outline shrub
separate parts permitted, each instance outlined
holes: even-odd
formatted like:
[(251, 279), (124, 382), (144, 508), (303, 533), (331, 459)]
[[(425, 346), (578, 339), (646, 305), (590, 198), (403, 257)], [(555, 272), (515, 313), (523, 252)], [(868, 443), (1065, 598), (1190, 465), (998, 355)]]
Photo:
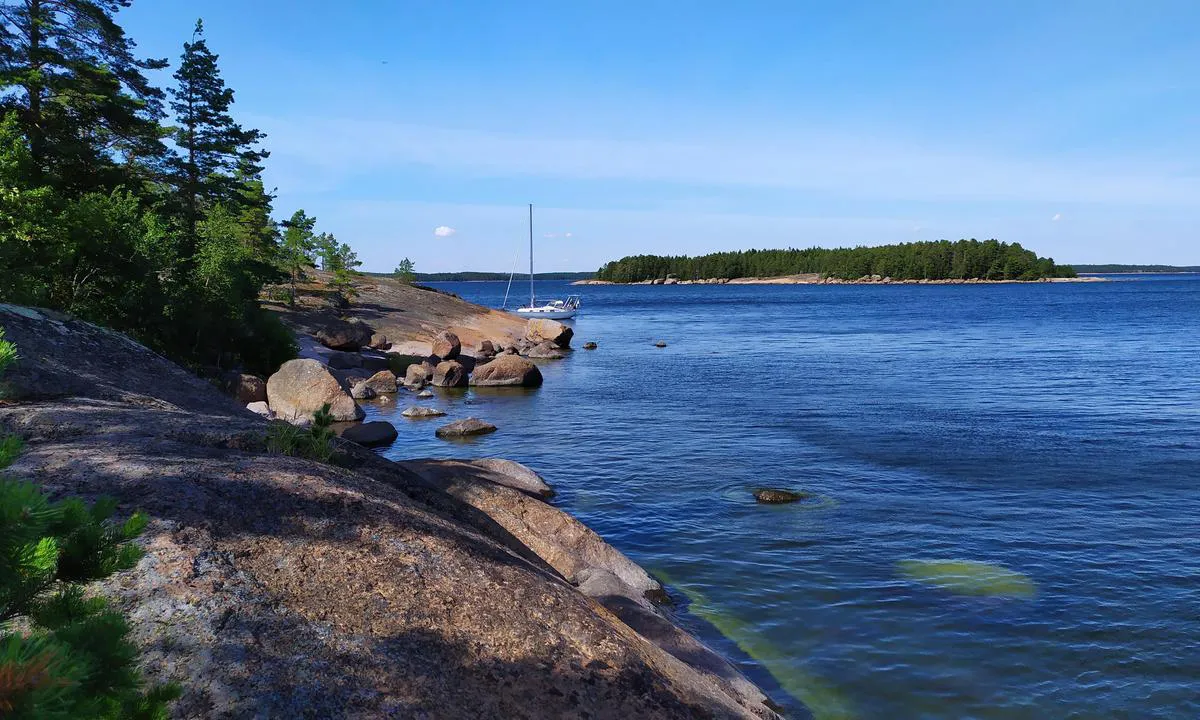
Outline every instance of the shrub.
[(303, 457), (325, 463), (331, 462), (335, 453), (333, 441), (334, 433), (331, 426), (333, 421), (329, 404), (325, 404), (314, 415), (313, 423), (307, 428), (298, 427), (282, 421), (272, 423), (268, 429), (267, 438), (267, 446), (268, 452), (285, 455)]

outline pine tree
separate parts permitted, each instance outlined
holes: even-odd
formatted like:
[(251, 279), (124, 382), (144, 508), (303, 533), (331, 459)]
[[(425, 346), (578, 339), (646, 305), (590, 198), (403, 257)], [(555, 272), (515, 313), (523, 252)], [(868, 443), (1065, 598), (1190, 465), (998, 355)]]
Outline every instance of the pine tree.
[(166, 67), (166, 60), (142, 60), (135, 56), (135, 44), (114, 20), (115, 14), (132, 0), (0, 0), (0, 85), (5, 89), (4, 106), (17, 111), (34, 161), (35, 180), (76, 192), (111, 188), (128, 180), (131, 169), (144, 176), (165, 153), (158, 119), (162, 117), (162, 91), (152, 86), (142, 72)]
[(206, 208), (225, 199), (233, 199), (240, 189), (240, 178), (256, 179), (268, 154), (256, 146), (266, 136), (257, 130), (243, 128), (235, 122), (229, 112), (234, 100), (234, 91), (225, 85), (218, 68), (218, 55), (210, 51), (204, 38), (202, 21), (198, 19), (191, 42), (185, 43), (180, 65), (174, 76), (178, 84), (172, 91), (171, 108), (179, 122), (173, 137), (180, 154), (171, 161), (184, 208), (184, 222), (190, 245), (194, 248), (196, 228)]
[(283, 222), (284, 230), (280, 250), (280, 259), (283, 268), (290, 278), (290, 303), (295, 306), (296, 298), (296, 282), (303, 277), (305, 269), (314, 265), (315, 259), (315, 236), (313, 230), (317, 219), (307, 216), (303, 210), (297, 210), (290, 219)]
[(399, 263), (393, 272), (394, 277), (401, 282), (406, 283), (412, 283), (415, 279), (414, 264), (410, 259), (406, 257)]

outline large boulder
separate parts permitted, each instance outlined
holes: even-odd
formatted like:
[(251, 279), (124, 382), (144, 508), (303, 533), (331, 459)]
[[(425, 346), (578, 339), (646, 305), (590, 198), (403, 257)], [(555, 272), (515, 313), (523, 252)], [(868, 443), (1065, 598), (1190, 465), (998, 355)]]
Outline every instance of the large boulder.
[(553, 343), (561, 348), (568, 348), (574, 333), (572, 328), (560, 322), (549, 319), (530, 319), (526, 325), (525, 339), (536, 345), (548, 341)]
[(266, 386), (269, 405), (278, 417), (290, 421), (309, 419), (325, 404), (329, 404), (334, 421), (354, 421), (363, 418), (363, 411), (324, 365), (314, 359), (296, 359), (284, 363), (279, 370), (268, 379)]
[(372, 389), (377, 395), (390, 394), (398, 393), (398, 380), (395, 374), (389, 370), (381, 370), (366, 380), (366, 385)]
[(458, 358), (461, 351), (461, 341), (457, 335), (449, 331), (442, 331), (435, 338), (432, 348), (432, 354), (441, 360), (452, 360)]
[(565, 354), (560, 347), (549, 341), (546, 341), (539, 344), (527, 351), (526, 357), (534, 359), (561, 359), (565, 357)]
[(495, 432), (498, 428), (492, 424), (476, 418), (468, 418), (463, 420), (456, 421), (437, 429), (435, 435), (440, 438), (456, 438), (476, 436)]
[(431, 383), (435, 386), (440, 387), (465, 387), (468, 383), (468, 373), (462, 364), (453, 360), (448, 360), (440, 363), (436, 366)]
[(374, 421), (351, 426), (342, 431), (341, 438), (366, 447), (371, 447), (390, 444), (398, 437), (397, 429), (390, 423), (385, 421)]
[(246, 374), (241, 374), (238, 380), (236, 390), (236, 396), (239, 403), (243, 404), (247, 404), (259, 402), (266, 402), (267, 398), (266, 391), (266, 385), (263, 380), (255, 376)]
[(482, 387), (539, 387), (543, 381), (542, 374), (535, 364), (525, 359), (512, 355), (502, 355), (487, 363), (477, 366), (470, 380), (470, 385)]
[(369, 326), (361, 322), (355, 322), (335, 321), (317, 331), (315, 337), (320, 343), (332, 349), (350, 351), (356, 351), (370, 344), (373, 332)]

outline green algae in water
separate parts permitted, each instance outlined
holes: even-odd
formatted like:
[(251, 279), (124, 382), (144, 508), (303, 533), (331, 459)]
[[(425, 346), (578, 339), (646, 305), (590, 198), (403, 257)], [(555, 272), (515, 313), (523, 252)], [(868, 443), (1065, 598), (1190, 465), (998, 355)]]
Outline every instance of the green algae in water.
[(766, 639), (747, 622), (731, 614), (723, 612), (698, 590), (680, 583), (668, 574), (656, 569), (653, 573), (662, 583), (680, 591), (690, 602), (689, 611), (709, 623), (764, 668), (789, 695), (800, 700), (817, 720), (854, 720), (856, 716), (848, 700), (832, 685), (825, 680), (796, 668), (794, 658)]
[(1035, 584), (1027, 576), (1000, 565), (968, 560), (905, 560), (898, 563), (899, 572), (908, 579), (937, 587), (956, 594), (985, 597), (1032, 597), (1036, 590)]

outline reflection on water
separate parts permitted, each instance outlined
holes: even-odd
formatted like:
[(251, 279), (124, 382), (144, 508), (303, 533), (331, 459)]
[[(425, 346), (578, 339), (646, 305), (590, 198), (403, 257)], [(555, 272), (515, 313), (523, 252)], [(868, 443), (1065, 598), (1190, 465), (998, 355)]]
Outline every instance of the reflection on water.
[[(1158, 279), (1144, 282), (978, 286), (781, 286), (587, 287), (575, 342), (599, 341), (599, 349), (541, 365), (547, 382), (537, 391), (460, 391), (421, 401), (447, 410), (443, 420), (409, 420), (398, 416), (415, 398), (368, 406), (368, 414), (393, 420), (401, 434), (388, 457), (504, 456), (530, 464), (559, 489), (554, 500), (646, 567), (668, 569), (673, 589), (691, 599), (680, 619), (797, 715), (878, 718), (1200, 718), (1200, 543), (1196, 531), (1200, 506), (1200, 280)], [(436, 426), (471, 415), (497, 424), (498, 433), (451, 445), (433, 437)], [(818, 505), (759, 506), (751, 495), (760, 486), (799, 489), (830, 499)], [(504, 283), (446, 284), (467, 299), (499, 306)], [(565, 295), (567, 287), (549, 283), (538, 295)], [(954, 566), (916, 562), (944, 559), (970, 562)]]

